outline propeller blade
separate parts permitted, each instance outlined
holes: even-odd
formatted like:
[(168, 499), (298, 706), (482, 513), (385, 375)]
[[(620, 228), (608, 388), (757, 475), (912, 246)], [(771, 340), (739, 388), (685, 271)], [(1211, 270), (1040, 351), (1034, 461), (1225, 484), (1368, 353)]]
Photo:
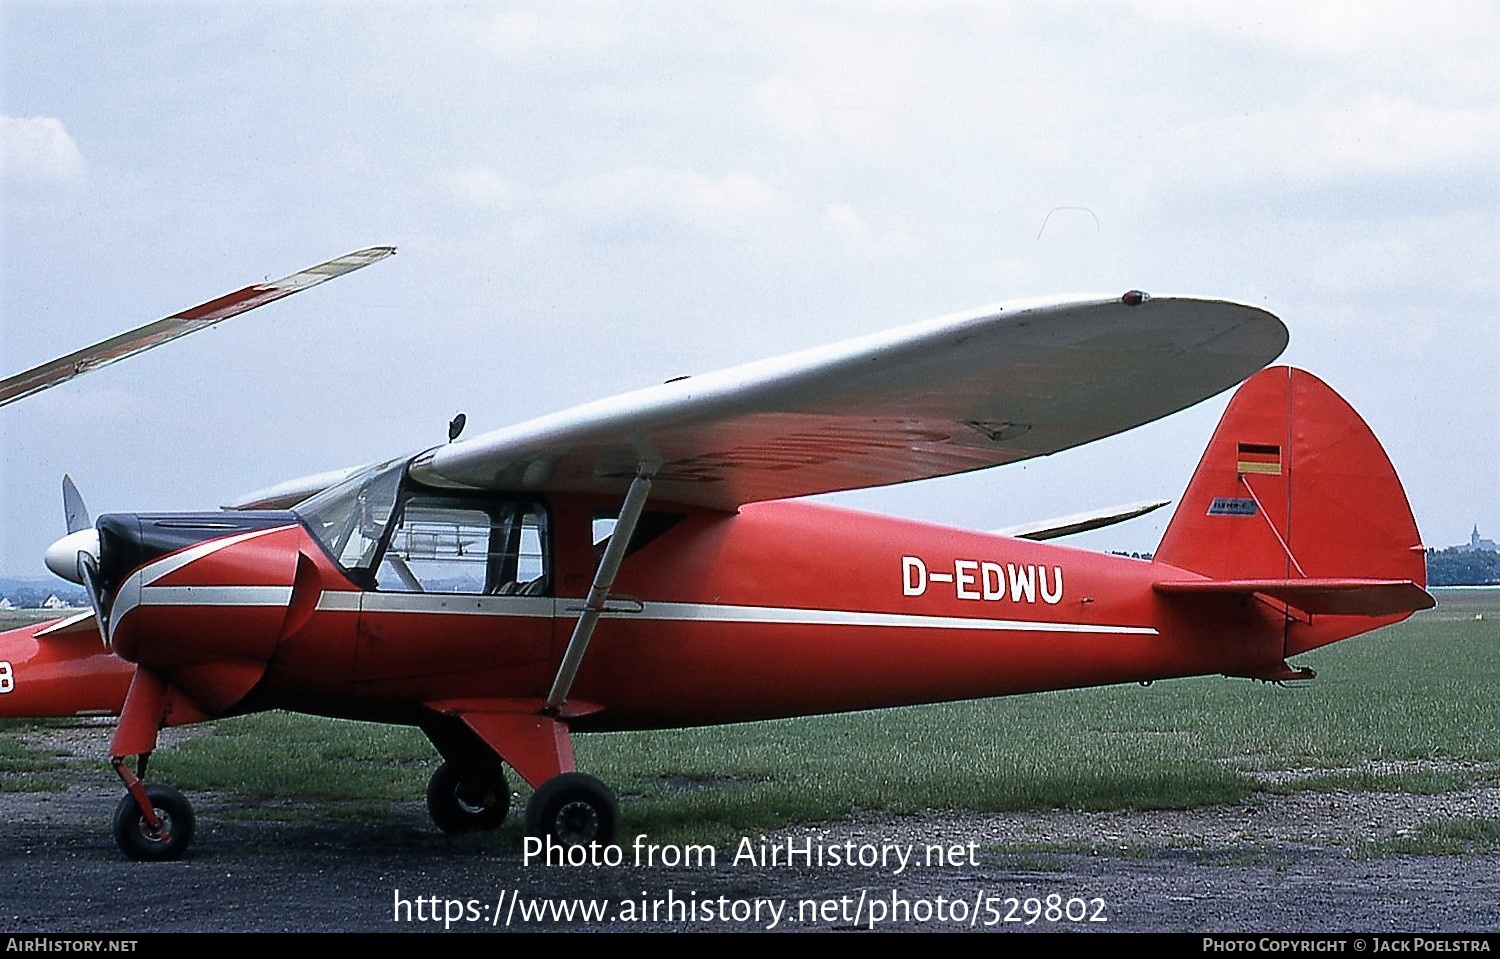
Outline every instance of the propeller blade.
[(64, 474), (62, 488), (64, 511), (68, 534), (48, 548), (45, 558), (46, 565), (60, 576), (83, 585), (88, 595), (104, 647), (110, 647), (109, 632), (102, 601), (103, 595), (99, 580), (99, 565), (100, 541), (80, 492), (69, 474)]
[(95, 556), (80, 550), (77, 555), (78, 571), (88, 594), (103, 644), (106, 648), (110, 646), (108, 625), (102, 605), (102, 595), (98, 580), (98, 565)]
[[(58, 576), (86, 587), (90, 591), (92, 600), (94, 590), (86, 575), (83, 562), (85, 556), (92, 561), (96, 572), (100, 547), (98, 531), (94, 528), (86, 506), (79, 491), (69, 475), (65, 474), (62, 485), (64, 516), (69, 533), (47, 547), (44, 557), (45, 565)], [(95, 601), (96, 611), (99, 604)]]
[(79, 491), (69, 475), (65, 474), (62, 486), (63, 502), (67, 532), (74, 533), (93, 526), (86, 506)]

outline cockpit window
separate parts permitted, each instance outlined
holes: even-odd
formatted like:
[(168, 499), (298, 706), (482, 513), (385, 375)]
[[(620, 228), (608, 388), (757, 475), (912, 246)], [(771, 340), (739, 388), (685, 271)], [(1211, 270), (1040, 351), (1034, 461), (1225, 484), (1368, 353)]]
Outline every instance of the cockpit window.
[(403, 499), (397, 520), (379, 565), (374, 588), (385, 591), (535, 596), (548, 594), (546, 515), (539, 503), (506, 498), (468, 495), (454, 496), (436, 492), (411, 495)]
[[(625, 555), (630, 556), (674, 527), (686, 517), (685, 513), (668, 512), (647, 510), (641, 514)], [(592, 541), (597, 553), (601, 555), (608, 541), (613, 535), (618, 518), (618, 510), (598, 509), (592, 514)]]
[(405, 500), (400, 519), (382, 556), (375, 585), (379, 590), (480, 594), (485, 593), (491, 559), (490, 550), (492, 527), (490, 513), (450, 504), (439, 498), (413, 497)]
[(335, 561), (346, 570), (357, 571), (371, 569), (392, 512), (406, 468), (407, 457), (377, 465), (297, 505), (294, 510)]
[(539, 501), (496, 494), (432, 489), (404, 480), (407, 458), (378, 465), (298, 505), (294, 510), (341, 568), (363, 587), (392, 592), (538, 596), (550, 594), (547, 511)]

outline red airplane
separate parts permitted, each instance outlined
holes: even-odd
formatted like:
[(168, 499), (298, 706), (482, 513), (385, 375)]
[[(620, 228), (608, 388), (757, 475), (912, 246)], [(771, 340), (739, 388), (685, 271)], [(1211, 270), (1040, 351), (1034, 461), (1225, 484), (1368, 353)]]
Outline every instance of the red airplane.
[[(536, 789), (524, 812), (527, 834), (562, 844), (610, 843), (618, 825), (617, 801), (604, 783), (575, 769), (572, 732), (714, 724), (1218, 673), (1274, 681), (1312, 677), (1286, 658), (1394, 622), (1431, 605), (1419, 536), (1401, 484), (1377, 440), (1357, 413), (1312, 374), (1284, 367), (1261, 369), (1284, 349), (1286, 330), (1273, 315), (1243, 304), (1131, 293), (1008, 303), (786, 357), (670, 382), (364, 468), (284, 483), (218, 513), (108, 514), (89, 527), (76, 491), (64, 484), (71, 533), (47, 551), (51, 568), (87, 586), (94, 613), (0, 635), (0, 716), (119, 712), (110, 760), (127, 788), (115, 815), (115, 839), (132, 859), (176, 859), (192, 841), (194, 812), (180, 792), (142, 778), (161, 728), (273, 708), (419, 726), (444, 758), (427, 789), (431, 818), (446, 832), (496, 828), (508, 815), (507, 765)], [(1151, 561), (860, 513), (796, 498), (977, 470), (1077, 446), (1183, 409), (1241, 381)]]

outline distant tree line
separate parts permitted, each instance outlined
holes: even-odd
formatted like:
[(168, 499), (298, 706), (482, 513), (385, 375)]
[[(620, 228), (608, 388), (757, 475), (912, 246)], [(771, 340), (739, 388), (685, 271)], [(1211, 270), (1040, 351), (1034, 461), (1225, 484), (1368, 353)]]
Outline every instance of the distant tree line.
[(87, 594), (79, 587), (61, 583), (54, 587), (32, 581), (24, 581), (0, 579), (0, 599), (8, 599), (14, 608), (40, 608), (50, 596), (55, 595), (71, 606), (88, 606)]
[(1428, 586), (1461, 586), (1500, 585), (1500, 554), (1494, 551), (1453, 548), (1439, 550), (1429, 549), (1426, 554), (1428, 581)]
[[(1500, 585), (1500, 552), (1455, 547), (1447, 549), (1429, 549), (1426, 554), (1428, 586), (1469, 586)], [(1114, 555), (1150, 560), (1153, 554), (1119, 551), (1109, 551)]]

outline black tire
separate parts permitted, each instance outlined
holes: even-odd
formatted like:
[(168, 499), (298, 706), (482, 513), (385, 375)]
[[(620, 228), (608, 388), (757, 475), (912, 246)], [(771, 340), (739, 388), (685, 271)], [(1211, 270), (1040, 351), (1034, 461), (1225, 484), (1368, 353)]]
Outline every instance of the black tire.
[(496, 829), (503, 824), (509, 812), (511, 795), (503, 770), (497, 766), (486, 770), (462, 769), (449, 762), (443, 762), (430, 779), (427, 791), (427, 805), (432, 820), (444, 833), (455, 834)]
[(147, 794), (157, 816), (163, 821), (164, 831), (152, 830), (133, 795), (127, 792), (118, 804), (114, 819), (114, 835), (118, 846), (128, 858), (138, 861), (168, 861), (180, 858), (192, 842), (195, 828), (195, 817), (191, 804), (179, 791), (168, 786), (153, 784), (146, 787)]
[(596, 778), (575, 771), (553, 777), (542, 784), (533, 795), (526, 808), (526, 834), (536, 838), (550, 838), (558, 844), (567, 846), (595, 844), (607, 845), (614, 841), (619, 819), (618, 803), (612, 791)]

